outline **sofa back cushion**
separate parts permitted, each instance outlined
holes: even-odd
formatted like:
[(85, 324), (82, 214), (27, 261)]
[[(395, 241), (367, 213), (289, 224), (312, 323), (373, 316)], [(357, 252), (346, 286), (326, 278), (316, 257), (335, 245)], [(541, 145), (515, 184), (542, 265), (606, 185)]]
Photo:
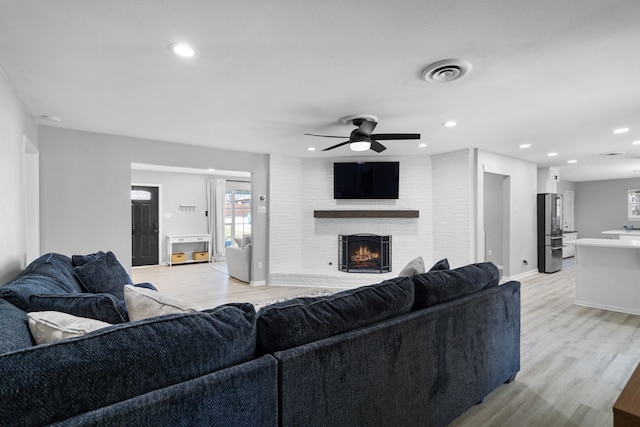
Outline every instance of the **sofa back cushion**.
[(3, 299), (0, 299), (0, 355), (12, 351), (18, 350), (32, 346), (33, 344), (29, 330), (27, 315), (26, 313)]
[(429, 307), (473, 293), (490, 287), (497, 286), (499, 282), (499, 270), (492, 262), (484, 262), (482, 263), (472, 264), (451, 270), (434, 270), (426, 273), (413, 276), (412, 279), (415, 285), (415, 297), (414, 310)]
[(255, 324), (255, 312), (251, 304), (229, 304), (199, 313), (170, 315), (107, 327), (78, 338), (72, 338), (49, 344), (40, 345), (3, 355), (0, 359), (0, 425), (12, 425), (19, 421), (23, 425), (45, 425), (140, 395), (154, 390), (183, 382), (254, 358), (256, 333)]
[(257, 320), (258, 340), (258, 354), (269, 354), (325, 338), (404, 314), (411, 311), (414, 298), (414, 286), (410, 278), (400, 277), (373, 285), (365, 286), (341, 292), (328, 296), (305, 298), (296, 298), (266, 306), (259, 311)]
[(29, 299), (31, 295), (50, 294), (59, 294), (78, 293), (82, 292), (82, 288), (75, 278), (70, 258), (63, 255), (50, 253), (42, 256), (33, 262), (14, 279), (4, 285), (0, 286), (0, 298), (4, 299), (21, 309), (26, 310), (29, 308)]

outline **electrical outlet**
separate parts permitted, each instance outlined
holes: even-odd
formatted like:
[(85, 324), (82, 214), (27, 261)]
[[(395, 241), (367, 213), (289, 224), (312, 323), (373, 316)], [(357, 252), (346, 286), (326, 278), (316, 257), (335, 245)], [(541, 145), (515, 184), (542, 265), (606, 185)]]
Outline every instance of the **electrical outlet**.
[(258, 262), (257, 267), (258, 269), (262, 269), (263, 268), (263, 264), (262, 262)]
[(493, 254), (493, 252), (490, 248), (487, 252), (488, 256), (492, 256)]

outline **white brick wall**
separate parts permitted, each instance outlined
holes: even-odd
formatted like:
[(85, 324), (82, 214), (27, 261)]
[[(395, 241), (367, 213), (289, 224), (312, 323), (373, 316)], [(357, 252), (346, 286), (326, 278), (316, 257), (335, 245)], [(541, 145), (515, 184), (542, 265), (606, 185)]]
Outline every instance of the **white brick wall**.
[[(396, 273), (413, 258), (421, 255), (427, 264), (434, 262), (432, 250), (431, 167), (431, 158), (427, 156), (399, 157), (378, 157), (315, 159), (290, 159), (278, 156), (271, 156), (270, 175), (271, 210), (270, 221), (270, 283), (275, 284), (273, 280), (281, 282), (291, 273), (325, 274), (334, 277), (337, 271), (338, 234), (368, 233), (392, 236), (392, 269)], [(333, 163), (339, 161), (400, 161), (400, 193), (398, 200), (333, 200)], [(313, 217), (313, 210), (336, 210), (341, 209), (412, 209), (419, 210), (419, 219), (317, 219)], [(296, 208), (301, 213), (296, 217)], [(353, 274), (343, 273), (352, 278)]]
[(269, 247), (268, 251), (269, 267), (269, 272), (278, 271), (299, 270), (301, 265), (302, 242), (300, 237), (302, 233), (302, 196), (303, 191), (302, 176), (302, 159), (274, 155), (270, 155), (269, 190), (270, 195), (269, 206)]
[(472, 263), (473, 245), (474, 201), (473, 150), (461, 150), (432, 156), (433, 194), (433, 248), (435, 259), (447, 258), (452, 268)]

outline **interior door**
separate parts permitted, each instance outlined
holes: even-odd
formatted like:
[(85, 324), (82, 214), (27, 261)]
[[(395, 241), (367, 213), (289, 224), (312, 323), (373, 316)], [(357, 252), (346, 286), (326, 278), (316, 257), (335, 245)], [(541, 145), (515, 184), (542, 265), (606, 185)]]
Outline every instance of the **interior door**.
[(158, 187), (136, 186), (131, 186), (132, 255), (132, 266), (155, 265), (159, 265), (159, 250), (158, 246), (159, 232), (159, 216)]

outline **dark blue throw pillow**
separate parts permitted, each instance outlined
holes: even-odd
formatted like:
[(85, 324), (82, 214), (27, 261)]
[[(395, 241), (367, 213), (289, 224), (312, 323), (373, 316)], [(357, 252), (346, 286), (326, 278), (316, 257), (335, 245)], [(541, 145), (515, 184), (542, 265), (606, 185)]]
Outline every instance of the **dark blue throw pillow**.
[(429, 271), (447, 270), (451, 269), (447, 258), (444, 258), (433, 265)]
[(399, 277), (375, 285), (365, 286), (322, 297), (306, 297), (296, 298), (263, 307), (258, 313), (257, 323), (258, 335), (257, 343), (259, 354), (268, 354), (322, 339), (407, 313), (411, 310), (414, 298), (414, 285), (409, 277)]
[(94, 319), (113, 324), (122, 323), (128, 320), (125, 304), (117, 299), (114, 295), (108, 293), (94, 294), (83, 293), (84, 294), (51, 295), (31, 295), (30, 300), (29, 311), (57, 311), (67, 313), (76, 316)]
[(73, 269), (82, 284), (88, 292), (95, 293), (109, 293), (113, 295), (121, 301), (124, 301), (124, 286), (128, 284), (133, 285), (132, 281), (125, 269), (119, 262), (114, 253), (109, 251), (104, 256), (97, 258)]
[(422, 274), (413, 276), (412, 279), (415, 285), (415, 295), (414, 310), (429, 307), (489, 288), (498, 285), (499, 281), (499, 272), (497, 267), (491, 262), (472, 264), (451, 270), (440, 270), (432, 271)]
[(104, 251), (99, 251), (97, 252), (85, 255), (74, 255), (71, 257), (73, 265), (77, 267), (77, 266), (81, 266), (91, 261), (98, 259), (102, 257), (106, 254)]

